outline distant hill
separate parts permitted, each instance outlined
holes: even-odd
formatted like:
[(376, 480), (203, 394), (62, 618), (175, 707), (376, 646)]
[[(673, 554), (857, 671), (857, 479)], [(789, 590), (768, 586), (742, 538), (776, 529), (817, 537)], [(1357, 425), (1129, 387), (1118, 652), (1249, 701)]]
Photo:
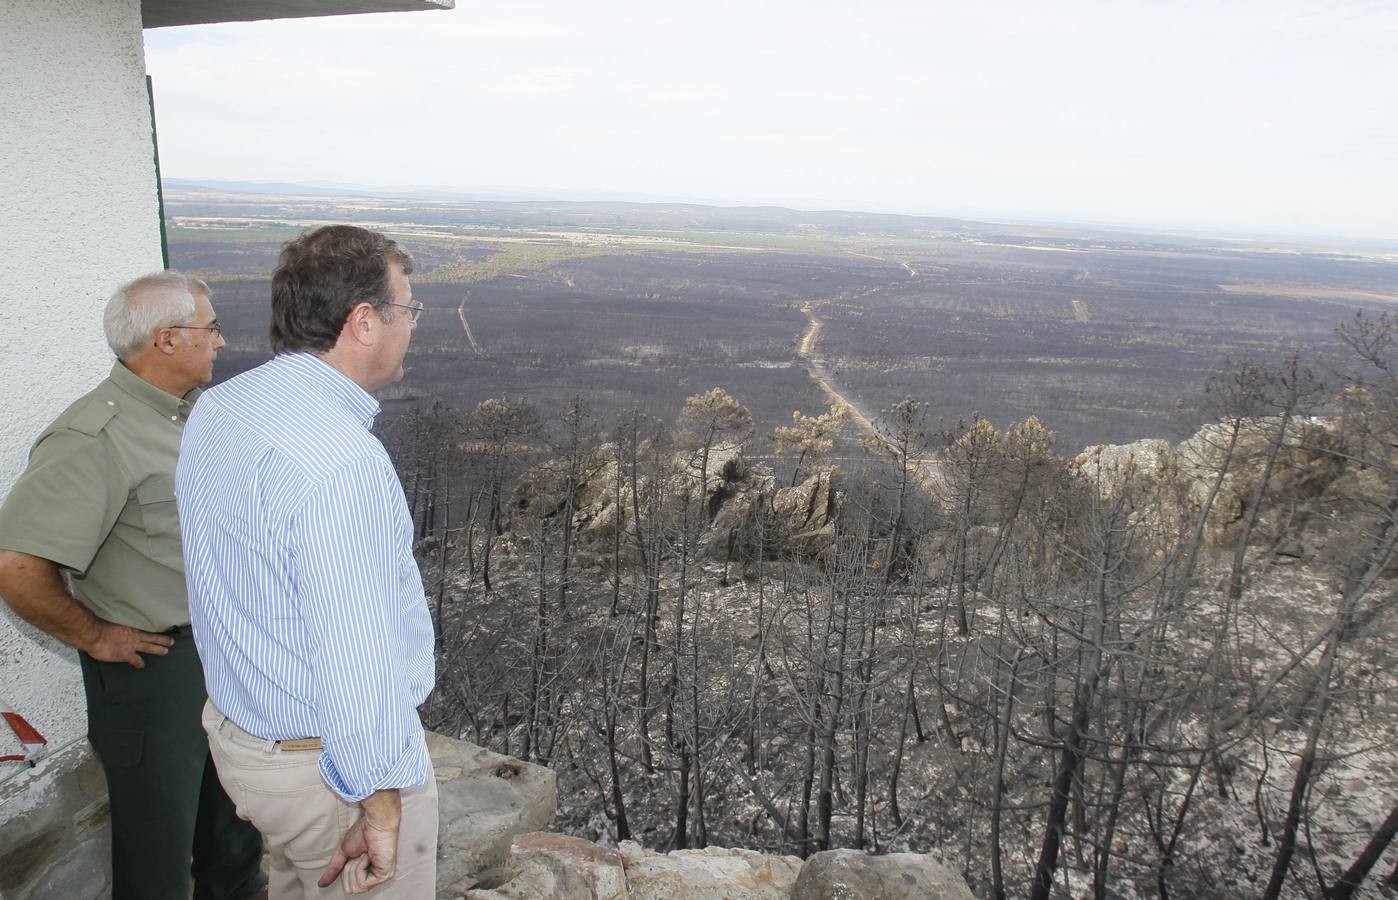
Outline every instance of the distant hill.
[[(450, 207), (458, 223), (469, 222), (473, 209), (489, 225), (512, 221), (536, 227), (543, 221), (558, 225), (739, 230), (785, 233), (813, 227), (835, 233), (923, 234), (929, 231), (946, 232), (981, 231), (990, 226), (964, 219), (834, 210), (804, 211), (775, 206), (728, 206), (693, 203), (620, 200), (521, 199), (486, 193), (470, 193), (436, 189), (393, 191), (338, 185), (163, 178), (165, 190), (199, 196), (213, 203), (216, 197), (232, 195), (279, 196), (305, 198), (364, 198), (380, 200), (413, 200)], [(184, 197), (189, 203), (199, 203), (193, 195)]]

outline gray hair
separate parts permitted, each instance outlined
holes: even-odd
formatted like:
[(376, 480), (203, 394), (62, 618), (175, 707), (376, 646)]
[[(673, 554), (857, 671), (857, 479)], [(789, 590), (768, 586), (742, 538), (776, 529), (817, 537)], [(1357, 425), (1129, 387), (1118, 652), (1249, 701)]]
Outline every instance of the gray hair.
[(141, 350), (158, 328), (191, 323), (197, 316), (195, 294), (208, 298), (211, 293), (207, 284), (197, 277), (173, 271), (165, 271), (142, 276), (118, 288), (107, 304), (103, 318), (104, 332), (109, 346), (119, 359), (126, 360)]

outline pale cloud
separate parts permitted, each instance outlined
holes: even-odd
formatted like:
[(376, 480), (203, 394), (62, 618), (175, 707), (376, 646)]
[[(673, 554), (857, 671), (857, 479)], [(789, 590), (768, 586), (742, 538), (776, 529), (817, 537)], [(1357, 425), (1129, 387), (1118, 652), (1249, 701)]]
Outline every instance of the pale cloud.
[(164, 29), (147, 33), (147, 61), (155, 81), (164, 170), (177, 176), (417, 185), (648, 194), (663, 198), (864, 206), (936, 215), (1025, 216), (1398, 237), (1398, 53), (1398, 5), (1383, 3), (1123, 0), (975, 3), (716, 2), (459, 2), (455, 11)]

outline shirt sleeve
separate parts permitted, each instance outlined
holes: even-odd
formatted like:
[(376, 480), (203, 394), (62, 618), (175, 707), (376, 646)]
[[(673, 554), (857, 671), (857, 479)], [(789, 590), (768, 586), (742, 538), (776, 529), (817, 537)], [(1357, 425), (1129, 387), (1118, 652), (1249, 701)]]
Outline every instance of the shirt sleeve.
[(101, 438), (62, 428), (42, 437), (31, 452), (28, 467), (9, 491), (0, 510), (0, 547), (49, 560), (82, 575), (113, 528), (127, 497), (126, 481)]
[(319, 766), (327, 784), (348, 801), (357, 802), (377, 790), (424, 784), (431, 771), (426, 757), (420, 721), (410, 694), (399, 625), (403, 616), (400, 566), (411, 562), (411, 526), (404, 520), (402, 488), (387, 460), (364, 459), (345, 464), (325, 479), (309, 497), (292, 526), (292, 562), (297, 601), (310, 641), (310, 657), (323, 752)]

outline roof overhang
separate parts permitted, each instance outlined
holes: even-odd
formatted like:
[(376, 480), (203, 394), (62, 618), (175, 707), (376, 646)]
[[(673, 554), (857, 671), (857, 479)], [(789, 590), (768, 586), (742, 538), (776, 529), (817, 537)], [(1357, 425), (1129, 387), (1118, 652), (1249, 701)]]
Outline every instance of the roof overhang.
[(318, 17), (368, 13), (454, 9), (455, 0), (141, 0), (143, 28), (289, 18)]

